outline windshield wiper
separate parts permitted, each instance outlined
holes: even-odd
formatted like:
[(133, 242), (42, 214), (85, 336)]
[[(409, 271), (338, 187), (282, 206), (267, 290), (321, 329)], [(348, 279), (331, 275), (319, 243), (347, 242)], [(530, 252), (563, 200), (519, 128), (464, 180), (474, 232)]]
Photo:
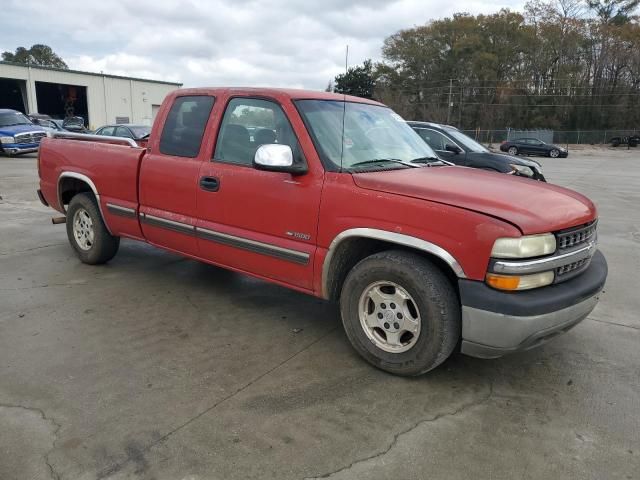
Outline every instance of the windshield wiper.
[(420, 163), (427, 164), (427, 166), (436, 165), (434, 164), (447, 165), (454, 165), (453, 163), (445, 160), (443, 160), (437, 157), (425, 156), (427, 157), (419, 157), (411, 160), (412, 163)]
[(374, 164), (383, 162), (387, 162), (400, 164), (412, 168), (420, 168), (419, 166), (414, 164), (397, 159), (391, 158), (383, 158), (379, 159), (374, 159), (358, 162), (350, 166), (350, 168), (363, 165)]

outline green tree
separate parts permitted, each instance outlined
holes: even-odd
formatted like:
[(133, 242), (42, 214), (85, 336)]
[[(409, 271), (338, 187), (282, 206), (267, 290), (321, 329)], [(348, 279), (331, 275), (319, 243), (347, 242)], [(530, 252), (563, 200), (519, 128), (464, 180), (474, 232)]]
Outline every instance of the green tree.
[(67, 65), (49, 46), (41, 44), (34, 44), (28, 49), (24, 47), (18, 47), (14, 53), (8, 51), (2, 52), (2, 60), (16, 63), (59, 68), (64, 69), (68, 69)]
[(375, 86), (375, 80), (372, 61), (369, 59), (364, 61), (362, 66), (350, 67), (345, 74), (340, 74), (335, 77), (334, 92), (366, 98), (373, 98)]
[(637, 8), (640, 3), (640, 0), (587, 0), (588, 7), (595, 13), (603, 23), (621, 25), (629, 22), (632, 18), (632, 12)]

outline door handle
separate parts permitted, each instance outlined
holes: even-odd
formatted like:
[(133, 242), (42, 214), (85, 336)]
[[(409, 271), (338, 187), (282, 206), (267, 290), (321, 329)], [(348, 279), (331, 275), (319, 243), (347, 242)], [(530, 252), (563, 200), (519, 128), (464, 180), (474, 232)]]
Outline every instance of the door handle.
[(206, 191), (216, 192), (219, 190), (220, 184), (218, 178), (214, 177), (205, 176), (200, 178), (199, 184), (200, 188)]

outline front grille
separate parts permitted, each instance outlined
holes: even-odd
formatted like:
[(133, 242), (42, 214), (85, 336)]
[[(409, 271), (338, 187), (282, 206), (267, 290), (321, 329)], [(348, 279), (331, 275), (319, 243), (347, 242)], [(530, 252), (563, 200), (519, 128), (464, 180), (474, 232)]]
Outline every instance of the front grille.
[(45, 132), (27, 132), (25, 133), (21, 133), (14, 135), (15, 140), (17, 144), (29, 144), (40, 143), (41, 139), (47, 136)]
[[(579, 249), (596, 240), (597, 236), (597, 219), (587, 224), (569, 229), (556, 233), (557, 245), (559, 253), (565, 253), (572, 250)], [(563, 265), (555, 269), (555, 283), (566, 281), (580, 274), (587, 269), (590, 263), (593, 253), (591, 253), (588, 257), (574, 262)]]
[(570, 276), (576, 275), (586, 268), (589, 264), (592, 258), (590, 257), (556, 268), (556, 277), (557, 281), (565, 280)]
[(559, 232), (556, 234), (557, 240), (557, 246), (559, 250), (580, 246), (588, 242), (596, 235), (597, 225), (597, 221), (594, 221), (586, 225)]

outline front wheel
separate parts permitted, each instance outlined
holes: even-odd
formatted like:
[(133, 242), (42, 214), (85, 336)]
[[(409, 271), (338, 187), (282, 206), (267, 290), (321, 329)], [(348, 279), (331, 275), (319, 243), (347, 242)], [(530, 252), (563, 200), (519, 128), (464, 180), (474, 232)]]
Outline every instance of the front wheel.
[(100, 264), (105, 263), (113, 258), (119, 249), (119, 237), (111, 236), (104, 223), (95, 198), (90, 193), (79, 193), (71, 199), (67, 212), (66, 228), (69, 241), (83, 263), (92, 264)]
[(513, 156), (516, 156), (518, 154), (518, 150), (517, 147), (513, 146), (508, 149), (508, 153)]
[(427, 259), (417, 254), (401, 251), (386, 251), (367, 257), (355, 266), (348, 275), (343, 286), (340, 301), (342, 321), (348, 338), (358, 353), (371, 364), (390, 373), (409, 376), (424, 373), (438, 366), (452, 353), (459, 339), (461, 331), (460, 308), (453, 285), (442, 271)]
[(560, 153), (559, 150), (555, 149), (553, 149), (549, 152), (549, 156), (552, 158), (558, 158)]

